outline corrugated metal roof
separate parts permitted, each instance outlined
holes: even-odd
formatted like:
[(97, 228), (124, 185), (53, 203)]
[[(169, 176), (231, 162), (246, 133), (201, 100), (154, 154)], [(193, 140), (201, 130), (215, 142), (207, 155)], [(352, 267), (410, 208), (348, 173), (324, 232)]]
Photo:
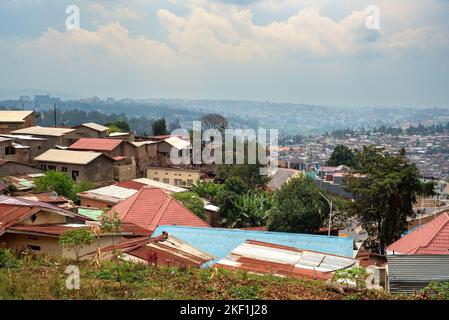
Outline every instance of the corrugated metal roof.
[(101, 132), (107, 131), (108, 129), (109, 128), (102, 125), (92, 122), (88, 122), (90, 123), (85, 123), (80, 126), (82, 126), (95, 130)]
[(387, 255), (388, 265), (388, 279), (390, 292), (395, 293), (412, 293), (425, 287), (430, 281), (449, 281), (449, 255)]
[(24, 206), (33, 207), (37, 207), (46, 209), (59, 212), (60, 213), (67, 216), (74, 217), (75, 215), (74, 213), (55, 206), (48, 203), (30, 200), (28, 199), (23, 199), (15, 197), (0, 195), (0, 204), (11, 205)]
[(171, 193), (184, 192), (188, 191), (188, 189), (183, 188), (175, 186), (161, 182), (146, 178), (140, 178), (136, 179), (133, 179), (133, 181), (146, 185), (162, 189), (171, 192)]
[(160, 225), (154, 232), (154, 236), (160, 235), (164, 231), (184, 241), (201, 250), (218, 257), (217, 261), (230, 253), (235, 248), (246, 240), (254, 240), (308, 250), (349, 257), (353, 257), (353, 241), (351, 237), (342, 238), (342, 237), (316, 235), (304, 234), (262, 231), (253, 231), (234, 229), (210, 228), (171, 226)]
[(118, 203), (129, 198), (138, 192), (134, 189), (125, 188), (115, 185), (112, 185), (103, 187), (82, 192), (77, 195), (86, 198), (105, 201), (113, 204)]
[(87, 208), (78, 208), (77, 211), (79, 215), (86, 217), (90, 219), (98, 221), (103, 213), (103, 211), (102, 210)]
[(1, 136), (3, 137), (15, 139), (21, 140), (38, 141), (45, 141), (48, 140), (44, 138), (34, 137), (29, 135), (25, 135), (13, 134), (15, 135), (2, 134)]
[(95, 152), (87, 151), (78, 151), (66, 150), (50, 149), (37, 157), (33, 160), (42, 162), (63, 163), (72, 164), (85, 165), (89, 163), (97, 158), (103, 154)]
[(69, 149), (78, 150), (82, 150), (103, 151), (112, 151), (120, 145), (124, 141), (120, 139), (95, 138), (81, 138), (78, 140), (69, 147)]
[(311, 251), (301, 250), (296, 248), (251, 240), (247, 240), (231, 251), (229, 255), (218, 261), (216, 265), (224, 268), (239, 269), (260, 273), (270, 273), (278, 275), (286, 275), (296, 277), (307, 277), (317, 279), (331, 279), (335, 271), (357, 265), (358, 261), (355, 259)]
[(181, 150), (190, 147), (190, 142), (188, 142), (184, 140), (177, 137), (170, 137), (168, 138), (161, 141), (163, 141), (169, 144), (173, 147), (179, 150)]
[(28, 111), (4, 110), (0, 110), (0, 122), (9, 123), (22, 123), (26, 117), (33, 113), (33, 111)]
[(72, 132), (76, 130), (75, 129), (67, 128), (44, 127), (34, 126), (35, 127), (31, 127), (12, 131), (13, 134), (19, 134), (45, 136), (62, 136)]

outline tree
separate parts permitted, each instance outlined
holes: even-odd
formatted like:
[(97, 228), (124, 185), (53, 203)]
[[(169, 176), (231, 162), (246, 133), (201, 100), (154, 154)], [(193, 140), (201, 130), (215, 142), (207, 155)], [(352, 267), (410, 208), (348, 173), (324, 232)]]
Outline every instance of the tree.
[(271, 231), (294, 232), (313, 232), (318, 230), (323, 224), (329, 212), (329, 205), (319, 193), (320, 190), (313, 181), (305, 177), (292, 178), (288, 183), (282, 185), (282, 188), (275, 193), (275, 203), (268, 221), (268, 227)]
[(433, 189), (420, 181), (420, 175), (417, 167), (407, 158), (404, 148), (398, 154), (392, 155), (384, 151), (384, 149), (373, 146), (363, 146), (363, 149), (355, 154), (356, 165), (348, 177), (345, 183), (348, 189), (354, 196), (355, 200), (350, 206), (350, 211), (362, 225), (369, 235), (367, 246), (384, 255), (386, 246), (399, 239), (408, 228), (408, 218), (414, 217), (413, 204), (416, 200), (416, 195), (432, 193)]
[(183, 205), (203, 220), (207, 220), (207, 215), (205, 214), (204, 207), (204, 203), (197, 194), (196, 194), (192, 192), (180, 192), (173, 195), (175, 199), (182, 203)]
[(123, 120), (116, 120), (118, 121), (113, 121), (115, 122), (105, 124), (105, 126), (109, 128), (109, 133), (116, 132), (130, 132), (131, 130), (129, 125), (127, 121)]
[(219, 191), (223, 190), (224, 186), (221, 184), (216, 183), (211, 181), (203, 181), (199, 180), (191, 187), (190, 191), (198, 195), (199, 197), (204, 198), (211, 201), (214, 201)]
[(78, 193), (91, 189), (93, 187), (92, 183), (86, 180), (81, 182), (77, 185), (66, 173), (55, 171), (47, 171), (44, 175), (39, 177), (34, 180), (34, 184), (36, 185), (35, 191), (38, 192), (54, 191), (59, 195), (69, 198), (75, 201), (79, 201), (77, 194)]
[(80, 256), (80, 252), (81, 248), (85, 245), (89, 245), (93, 242), (95, 238), (93, 234), (86, 228), (75, 228), (64, 232), (64, 233), (59, 236), (59, 243), (63, 245), (73, 249), (77, 260), (79, 260)]
[(329, 166), (338, 166), (343, 165), (348, 166), (350, 167), (354, 165), (354, 158), (355, 158), (354, 154), (349, 147), (348, 147), (344, 145), (337, 145), (333, 151), (332, 155), (331, 156), (326, 163)]
[[(101, 216), (101, 229), (103, 233), (112, 234), (112, 241), (113, 253), (116, 257), (120, 257), (120, 252), (117, 251), (115, 247), (115, 236), (121, 232), (121, 221), (119, 216), (117, 212), (113, 210), (109, 212), (104, 212)], [(121, 284), (120, 263), (120, 259), (115, 259), (116, 263), (116, 272), (117, 276), (116, 277), (117, 281)]]
[(224, 116), (217, 114), (207, 114), (200, 118), (201, 123), (201, 127), (202, 131), (204, 131), (210, 129), (216, 129), (223, 133), (228, 127), (228, 121)]
[(165, 118), (161, 118), (153, 122), (152, 127), (152, 133), (154, 136), (161, 135), (165, 135), (169, 134), (166, 123)]

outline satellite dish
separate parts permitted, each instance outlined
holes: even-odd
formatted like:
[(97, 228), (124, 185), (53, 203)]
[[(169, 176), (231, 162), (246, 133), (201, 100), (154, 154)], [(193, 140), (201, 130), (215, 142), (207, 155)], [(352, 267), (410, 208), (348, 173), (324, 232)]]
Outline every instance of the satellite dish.
[(50, 199), (54, 201), (55, 200), (57, 199), (58, 195), (55, 191), (52, 191), (50, 195)]
[(368, 239), (368, 235), (367, 231), (362, 229), (362, 230), (357, 233), (357, 237), (359, 241), (364, 241)]

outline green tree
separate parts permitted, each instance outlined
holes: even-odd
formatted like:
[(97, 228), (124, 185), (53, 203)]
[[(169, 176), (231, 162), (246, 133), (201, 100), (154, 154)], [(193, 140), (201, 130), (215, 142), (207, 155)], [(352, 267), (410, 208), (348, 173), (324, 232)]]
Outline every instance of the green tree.
[(319, 193), (320, 190), (313, 181), (305, 177), (298, 177), (292, 179), (287, 183), (282, 186), (282, 188), (275, 193), (275, 204), (271, 212), (268, 223), (268, 227), (271, 231), (294, 232), (312, 232), (316, 231), (322, 226), (329, 212), (329, 205)]
[(131, 130), (129, 125), (127, 121), (123, 120), (117, 120), (117, 121), (106, 123), (105, 126), (109, 128), (108, 131), (109, 133), (118, 132), (130, 132)]
[(154, 136), (161, 135), (165, 135), (169, 134), (167, 127), (165, 118), (161, 118), (153, 122), (152, 127), (152, 133)]
[(329, 166), (338, 166), (343, 165), (351, 167), (355, 164), (355, 156), (354, 154), (350, 148), (344, 145), (337, 145), (333, 151), (332, 155), (331, 156), (326, 163)]
[(217, 194), (225, 187), (221, 184), (219, 184), (212, 181), (203, 181), (199, 180), (189, 189), (200, 197), (212, 201), (214, 201)]
[(59, 243), (63, 245), (73, 249), (77, 260), (79, 260), (80, 256), (80, 251), (84, 245), (90, 245), (95, 239), (94, 235), (86, 228), (75, 228), (64, 232), (64, 233), (59, 236)]
[(192, 192), (180, 192), (173, 195), (175, 199), (182, 203), (183, 205), (203, 220), (207, 220), (207, 215), (205, 214), (204, 207), (204, 203), (197, 194), (196, 194)]
[(381, 148), (374, 146), (363, 146), (362, 151), (356, 151), (355, 158), (357, 164), (345, 182), (349, 191), (354, 195), (355, 200), (350, 207), (350, 213), (357, 218), (369, 235), (367, 246), (384, 255), (386, 246), (399, 239), (408, 228), (408, 218), (414, 217), (413, 205), (418, 194), (427, 194), (433, 192), (433, 188), (429, 188), (429, 185), (421, 182), (418, 168), (407, 158), (404, 148), (397, 154), (393, 155), (386, 152)]
[(214, 129), (218, 130), (223, 133), (228, 127), (228, 120), (224, 116), (217, 114), (207, 114), (200, 118), (201, 123), (201, 127), (202, 131), (204, 131), (210, 129)]
[(92, 189), (93, 186), (91, 182), (87, 181), (82, 181), (77, 185), (66, 173), (55, 171), (47, 171), (44, 175), (37, 178), (33, 181), (36, 187), (34, 191), (38, 192), (55, 191), (59, 195), (69, 198), (75, 201), (79, 201), (77, 193)]
[[(113, 253), (117, 258), (120, 256), (120, 252), (115, 248), (115, 236), (121, 232), (121, 219), (116, 211), (113, 210), (108, 212), (106, 210), (101, 216), (101, 232), (112, 235), (112, 241)], [(116, 280), (121, 284), (120, 261), (120, 259), (114, 259), (116, 262)]]

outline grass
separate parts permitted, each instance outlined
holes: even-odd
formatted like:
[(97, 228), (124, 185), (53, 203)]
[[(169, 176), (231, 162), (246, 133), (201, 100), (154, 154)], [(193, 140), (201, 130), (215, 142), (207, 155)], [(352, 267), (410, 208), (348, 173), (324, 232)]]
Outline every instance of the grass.
[[(0, 248), (0, 299), (43, 299), (47, 300), (78, 299), (173, 299), (187, 300), (212, 299), (220, 300), (247, 299), (292, 300), (315, 299), (378, 299), (405, 298), (399, 296), (393, 297), (372, 292), (367, 292), (355, 295), (343, 295), (327, 290), (323, 283), (311, 280), (263, 275), (265, 276), (250, 274), (245, 272), (216, 269), (165, 267), (142, 265), (121, 261), (118, 265), (111, 261), (102, 261), (100, 268), (91, 261), (72, 261), (56, 258), (37, 256), (26, 256), (18, 258), (10, 253), (1, 255)], [(80, 270), (80, 277), (81, 281), (79, 290), (67, 290), (65, 283), (68, 276), (64, 271), (68, 265), (77, 265)], [(120, 281), (117, 280), (117, 269), (119, 269)]]

